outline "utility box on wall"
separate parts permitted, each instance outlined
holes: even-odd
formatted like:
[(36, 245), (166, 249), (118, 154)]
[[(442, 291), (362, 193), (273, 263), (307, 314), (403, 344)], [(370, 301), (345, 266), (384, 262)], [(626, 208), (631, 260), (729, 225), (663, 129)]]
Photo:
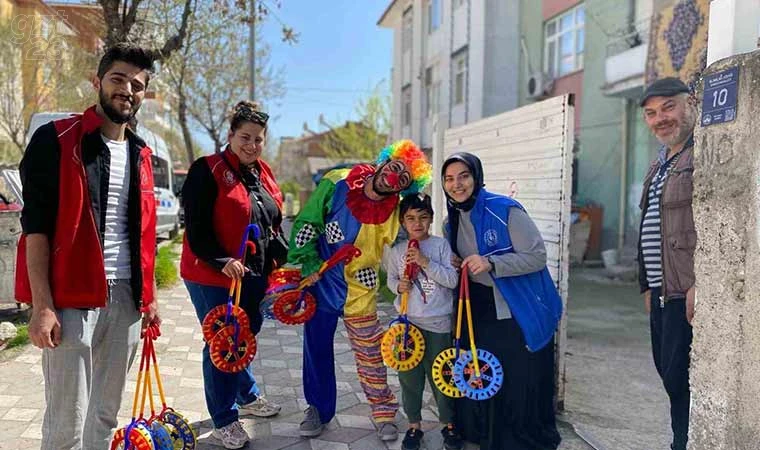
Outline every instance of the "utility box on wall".
[(0, 170), (0, 303), (11, 303), (16, 302), (14, 294), (15, 271), (17, 248), (18, 241), (21, 234), (21, 226), (20, 219), (22, 206), (20, 178), (16, 169)]

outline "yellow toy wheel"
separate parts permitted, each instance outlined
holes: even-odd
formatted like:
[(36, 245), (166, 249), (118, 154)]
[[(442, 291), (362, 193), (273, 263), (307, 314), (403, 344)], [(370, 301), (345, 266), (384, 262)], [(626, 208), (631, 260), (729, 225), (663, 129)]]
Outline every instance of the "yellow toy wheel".
[(454, 368), (456, 361), (456, 348), (447, 348), (438, 354), (434, 360), (431, 371), (435, 386), (445, 395), (452, 398), (459, 398), (463, 397), (463, 393), (457, 388), (453, 378)]
[(389, 327), (383, 336), (381, 343), (381, 352), (384, 362), (387, 366), (399, 371), (407, 371), (412, 369), (420, 363), (424, 355), (425, 347), (424, 338), (418, 328), (411, 324), (407, 325), (403, 323), (395, 323)]

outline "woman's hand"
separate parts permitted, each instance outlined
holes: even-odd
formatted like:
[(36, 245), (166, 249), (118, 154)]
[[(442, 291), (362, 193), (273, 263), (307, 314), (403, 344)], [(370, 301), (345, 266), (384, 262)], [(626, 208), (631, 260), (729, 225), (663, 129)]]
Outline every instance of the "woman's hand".
[(235, 259), (231, 259), (224, 267), (222, 271), (225, 275), (231, 278), (236, 280), (240, 280), (248, 269), (244, 267), (244, 266), (240, 261)]
[(489, 262), (487, 258), (477, 254), (475, 255), (471, 255), (465, 258), (462, 262), (462, 266), (466, 266), (473, 275), (490, 272), (493, 268), (491, 263)]

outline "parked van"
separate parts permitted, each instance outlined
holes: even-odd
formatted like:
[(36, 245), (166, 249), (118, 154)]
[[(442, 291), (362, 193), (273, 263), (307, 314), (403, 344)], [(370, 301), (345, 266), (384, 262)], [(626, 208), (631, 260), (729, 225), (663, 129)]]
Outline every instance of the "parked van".
[[(143, 125), (139, 125), (137, 133), (153, 151), (151, 158), (154, 178), (157, 212), (157, 235), (172, 238), (179, 232), (179, 203), (174, 193), (173, 183), (172, 160), (167, 146), (164, 140)], [(30, 125), (26, 137), (27, 144), (37, 128), (51, 121), (65, 118), (75, 114), (68, 112), (42, 112), (33, 114), (30, 120)]]

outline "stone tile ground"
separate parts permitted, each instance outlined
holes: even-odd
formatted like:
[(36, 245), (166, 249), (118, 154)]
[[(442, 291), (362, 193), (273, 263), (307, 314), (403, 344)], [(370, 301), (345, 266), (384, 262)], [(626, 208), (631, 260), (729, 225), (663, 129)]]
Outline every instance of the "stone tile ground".
[[(270, 420), (243, 416), (244, 427), (255, 437), (249, 447), (258, 450), (361, 450), (400, 449), (401, 439), (387, 444), (377, 439), (370, 417), (370, 410), (356, 377), (353, 357), (341, 321), (335, 339), (336, 373), (338, 384), (338, 413), (325, 432), (316, 439), (303, 439), (298, 436), (298, 428), (305, 406), (301, 385), (302, 327), (275, 326), (275, 322), (267, 321), (258, 338), (258, 354), (253, 364), (256, 377), (267, 397), (281, 404), (282, 412)], [(201, 364), (202, 334), (184, 286), (179, 285), (172, 290), (160, 292), (160, 299), (163, 319), (162, 334), (156, 345), (161, 372), (168, 403), (192, 422), (199, 434), (199, 450), (220, 449), (208, 440), (212, 425), (205, 407)], [(0, 363), (0, 450), (24, 450), (39, 449), (41, 424), (44, 410), (44, 388), (41, 370), (41, 351), (30, 345)], [(425, 393), (424, 419), (425, 449), (434, 450), (442, 448), (434, 401), (429, 390)], [(121, 424), (129, 422), (137, 369), (132, 367), (119, 418)], [(560, 450), (585, 450), (590, 448), (573, 434), (570, 428), (563, 425), (561, 429), (564, 440)], [(389, 382), (398, 396), (398, 379), (395, 374), (389, 374)], [(406, 428), (406, 420), (400, 412), (398, 423), (402, 433)], [(382, 321), (389, 321), (387, 304), (380, 312)]]

